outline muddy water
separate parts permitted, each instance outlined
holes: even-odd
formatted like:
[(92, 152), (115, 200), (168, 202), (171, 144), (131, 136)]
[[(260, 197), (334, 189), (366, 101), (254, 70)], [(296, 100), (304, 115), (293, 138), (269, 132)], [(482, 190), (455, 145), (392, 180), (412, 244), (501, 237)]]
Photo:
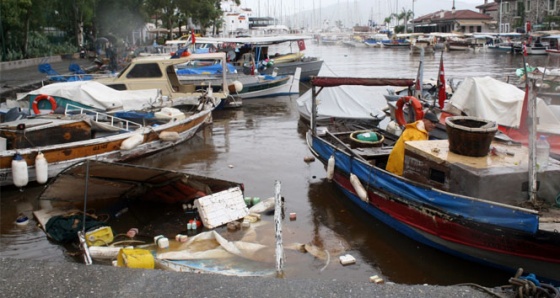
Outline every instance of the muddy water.
[[(291, 278), (331, 279), (365, 281), (372, 275), (377, 274), (392, 282), (414, 284), (423, 283), (446, 285), (471, 282), (489, 286), (506, 284), (510, 274), (505, 273), (455, 258), (410, 240), (370, 217), (348, 202), (336, 188), (325, 180), (325, 170), (319, 162), (305, 163), (304, 158), (310, 155), (304, 140), (305, 125), (299, 121), (296, 106), (297, 96), (247, 100), (240, 109), (215, 112), (213, 125), (200, 133), (188, 143), (134, 162), (143, 165), (177, 170), (242, 182), (245, 184), (245, 195), (264, 199), (273, 196), (275, 182), (280, 181), (287, 213), (296, 212), (296, 221), (285, 220), (283, 233), (285, 246), (296, 243), (315, 245), (321, 251), (329, 251), (330, 262), (293, 250), (286, 250), (285, 277)], [(66, 253), (66, 248), (48, 241), (33, 219), (27, 226), (16, 226), (13, 222), (19, 213), (30, 215), (38, 206), (35, 198), (42, 188), (37, 186), (25, 188), (22, 192), (9, 188), (1, 189), (0, 257), (54, 260), (73, 262), (78, 261)], [(326, 61), (320, 75), (388, 77), (410, 78), (416, 75), (419, 57), (409, 55), (408, 51), (387, 49), (348, 49), (341, 46), (322, 47), (307, 43), (307, 54), (320, 56)], [(512, 75), (522, 65), (521, 57), (506, 54), (461, 52), (444, 54), (445, 66), (447, 78), (461, 79), (467, 76), (490, 76), (501, 79)], [(425, 58), (424, 78), (436, 78), (440, 53)], [(265, 216), (266, 225), (259, 229), (260, 241), (273, 244), (272, 216)], [(340, 254), (350, 254), (356, 258), (356, 264), (342, 267), (337, 260)], [(370, 95), (383, 109), (385, 88), (379, 88)], [(528, 57), (528, 62), (536, 66), (544, 58)], [(302, 84), (302, 92), (310, 86)]]

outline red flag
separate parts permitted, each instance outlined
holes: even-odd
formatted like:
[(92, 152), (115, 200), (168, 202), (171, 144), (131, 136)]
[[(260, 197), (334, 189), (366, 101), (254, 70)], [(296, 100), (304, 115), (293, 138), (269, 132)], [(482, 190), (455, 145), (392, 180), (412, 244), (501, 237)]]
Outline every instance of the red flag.
[(196, 41), (194, 29), (191, 29), (191, 43), (194, 44), (195, 44)]
[(444, 102), (447, 98), (446, 91), (446, 85), (444, 68), (443, 59), (443, 52), (442, 52), (440, 60), (440, 64), (439, 68), (437, 86), (438, 84), (438, 92), (439, 104), (440, 108), (443, 108), (444, 104)]
[(305, 43), (303, 39), (299, 40), (298, 40), (297, 44), (298, 43), (299, 50), (302, 51), (306, 49)]

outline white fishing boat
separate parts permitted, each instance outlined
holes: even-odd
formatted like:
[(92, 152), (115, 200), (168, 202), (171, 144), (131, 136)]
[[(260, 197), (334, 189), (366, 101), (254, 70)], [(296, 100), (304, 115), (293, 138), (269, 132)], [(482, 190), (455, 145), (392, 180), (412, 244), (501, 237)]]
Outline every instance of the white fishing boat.
[[(227, 52), (229, 58), (240, 72), (248, 74), (266, 74), (270, 75), (274, 72), (278, 75), (294, 75), (298, 67), (301, 68), (301, 80), (306, 81), (312, 76), (318, 75), (323, 63), (322, 58), (305, 56), (304, 52), (305, 48), (305, 41), (311, 39), (311, 36), (301, 35), (280, 35), (276, 36), (243, 37), (235, 38), (197, 38), (195, 43), (217, 43), (221, 45), (217, 50)], [(281, 46), (287, 46), (286, 52), (271, 53), (272, 50), (277, 50)]]

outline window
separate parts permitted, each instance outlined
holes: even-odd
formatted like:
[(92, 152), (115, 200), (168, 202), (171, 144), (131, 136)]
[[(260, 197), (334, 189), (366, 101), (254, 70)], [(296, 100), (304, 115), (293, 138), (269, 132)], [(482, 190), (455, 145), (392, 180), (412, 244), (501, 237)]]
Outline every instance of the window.
[(501, 26), (501, 32), (510, 32), (511, 28), (509, 23), (502, 23)]
[(552, 12), (554, 12), (556, 9), (556, 0), (548, 0), (548, 10)]
[(526, 7), (525, 11), (530, 12), (531, 10), (531, 0), (527, 0), (526, 3)]
[(132, 69), (130, 71), (127, 75), (127, 78), (158, 78), (162, 77), (162, 74), (158, 64), (152, 63), (150, 64), (139, 64), (137, 65)]
[(503, 2), (502, 12), (505, 13), (510, 12), (510, 3), (508, 2)]

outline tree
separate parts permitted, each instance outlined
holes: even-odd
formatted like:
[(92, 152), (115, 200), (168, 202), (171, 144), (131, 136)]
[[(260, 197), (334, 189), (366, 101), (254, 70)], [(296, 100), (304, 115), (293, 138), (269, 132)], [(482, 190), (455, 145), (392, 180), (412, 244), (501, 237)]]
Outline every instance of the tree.
[(33, 4), (33, 0), (4, 0), (0, 2), (0, 16), (2, 31), (2, 60), (8, 60), (7, 58), (8, 54), (22, 56), (18, 58), (24, 58), (28, 57), (27, 51), (30, 26), (35, 24), (34, 20), (41, 19), (42, 15), (41, 14), (37, 15), (37, 19), (32, 17), (34, 16)]
[(122, 39), (126, 39), (132, 31), (136, 30), (142, 27), (148, 19), (144, 9), (145, 9), (143, 0), (121, 0), (117, 1), (99, 1), (95, 10), (95, 16), (97, 29), (100, 35), (107, 37), (108, 36), (113, 36)]
[[(204, 35), (206, 28), (219, 27), (221, 20), (223, 14), (220, 7), (221, 1), (219, 0), (188, 0), (186, 1), (179, 1), (177, 6), (179, 10), (187, 16), (191, 18), (193, 23), (199, 25), (200, 29)], [(238, 4), (241, 2), (237, 0), (236, 3)]]
[[(409, 21), (412, 17), (413, 19), (414, 13), (410, 10), (405, 10), (405, 8), (403, 7), (401, 12), (399, 15), (398, 19), (400, 20), (404, 19), (404, 25), (405, 29), (408, 27), (408, 19)], [(407, 31), (409, 31), (408, 30), (404, 30)]]
[(383, 22), (385, 23), (383, 24), (387, 24), (391, 23), (391, 22), (393, 18), (393, 14), (391, 14), (391, 15), (385, 18)]

